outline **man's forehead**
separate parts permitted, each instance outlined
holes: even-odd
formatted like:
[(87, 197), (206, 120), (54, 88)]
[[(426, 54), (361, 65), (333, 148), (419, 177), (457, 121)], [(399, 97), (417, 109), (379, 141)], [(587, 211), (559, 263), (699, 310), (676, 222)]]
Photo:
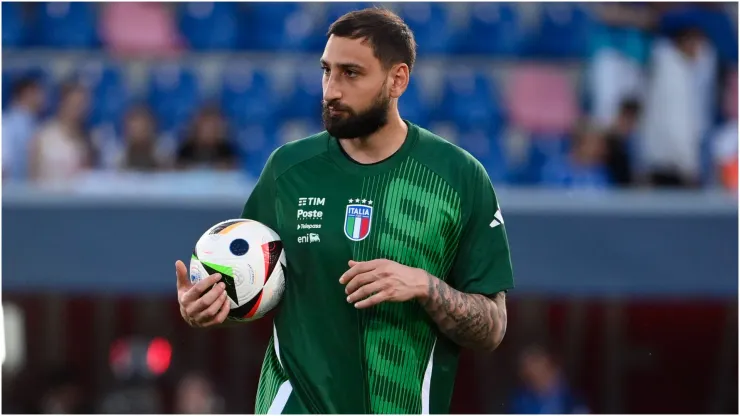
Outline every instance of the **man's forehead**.
[(379, 62), (374, 55), (372, 47), (368, 41), (364, 38), (355, 39), (343, 38), (332, 35), (327, 42), (324, 52), (321, 58), (322, 62), (331, 65), (340, 64), (351, 64), (367, 68), (378, 66)]

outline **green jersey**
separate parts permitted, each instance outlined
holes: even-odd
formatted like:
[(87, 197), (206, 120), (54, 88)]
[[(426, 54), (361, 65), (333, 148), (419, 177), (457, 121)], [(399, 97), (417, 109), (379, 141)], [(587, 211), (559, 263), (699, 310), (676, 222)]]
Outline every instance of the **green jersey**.
[(464, 150), (409, 122), (407, 140), (395, 154), (382, 162), (366, 165), (356, 163), (345, 154), (337, 140), (325, 132), (284, 145), (272, 153), (241, 215), (264, 223), (276, 231), (283, 241), (287, 259), (286, 289), (274, 319), (274, 330), (263, 365), (256, 400), (256, 413), (448, 413), (460, 348), (444, 336), (417, 301), (398, 303), (386, 302), (360, 311), (347, 302), (340, 276), (349, 269), (348, 260), (365, 261), (382, 258), (427, 271), (462, 292), (490, 295), (513, 287), (512, 267), (504, 224), (491, 182), (482, 165)]

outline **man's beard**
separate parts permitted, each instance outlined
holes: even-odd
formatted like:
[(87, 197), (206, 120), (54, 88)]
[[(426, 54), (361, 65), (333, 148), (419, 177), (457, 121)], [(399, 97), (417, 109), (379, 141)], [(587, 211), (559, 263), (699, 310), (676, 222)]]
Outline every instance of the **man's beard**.
[[(340, 139), (350, 139), (367, 137), (376, 132), (388, 123), (388, 111), (390, 104), (390, 97), (383, 94), (384, 88), (381, 91), (374, 101), (370, 108), (360, 113), (356, 113), (353, 109), (342, 105), (336, 101), (328, 102), (324, 101), (323, 104), (322, 116), (324, 125), (328, 133), (333, 137)], [(337, 111), (342, 111), (346, 114), (339, 114), (335, 116), (331, 116), (328, 108), (330, 106)]]

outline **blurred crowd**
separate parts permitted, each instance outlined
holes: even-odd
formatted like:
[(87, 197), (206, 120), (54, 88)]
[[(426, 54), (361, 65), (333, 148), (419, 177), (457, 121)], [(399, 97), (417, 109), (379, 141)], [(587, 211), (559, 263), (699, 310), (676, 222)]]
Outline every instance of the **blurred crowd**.
[[(494, 182), (523, 186), (600, 189), (639, 186), (696, 188), (721, 186), (737, 189), (737, 5), (727, 3), (513, 4), (383, 4), (402, 15), (416, 33), (421, 68), (400, 103), (401, 115), (463, 146), (483, 162)], [(301, 4), (163, 3), (3, 3), (3, 179), (17, 181), (64, 182), (91, 171), (241, 170), (256, 177), (270, 152), (278, 145), (320, 131), (320, 70), (290, 67), (290, 88), (280, 93), (274, 84), (279, 69), (276, 58), (321, 53), (327, 23), (348, 10), (369, 5), (362, 3)], [(75, 61), (62, 78), (45, 66), (25, 65), (36, 55), (55, 60), (77, 50), (104, 56), (95, 66)], [(204, 88), (199, 67), (184, 63), (215, 53), (222, 55), (215, 88)], [(127, 62), (143, 58), (149, 71), (145, 89), (131, 89)], [(261, 54), (259, 59), (236, 60), (243, 53)], [(576, 77), (568, 70), (576, 63)], [(435, 100), (427, 96), (438, 89)], [(434, 79), (433, 68), (442, 74)]]
[[(229, 412), (223, 396), (219, 394), (219, 378), (197, 371), (173, 371), (158, 377), (140, 372), (136, 374), (130, 372), (125, 376), (119, 373), (110, 387), (99, 395), (90, 394), (91, 390), (80, 373), (70, 366), (49, 366), (43, 374), (34, 374), (27, 371), (19, 374), (3, 374), (11, 382), (3, 384), (3, 409), (5, 413), (56, 414), (159, 414), (163, 413), (186, 414), (220, 414)], [(509, 414), (588, 414), (590, 410), (581, 393), (573, 388), (557, 355), (541, 344), (529, 344), (518, 354), (516, 366), (517, 379), (510, 383), (510, 391), (504, 411)], [(250, 410), (242, 409), (239, 413)]]
[(117, 381), (111, 389), (100, 396), (90, 394), (90, 387), (85, 384), (80, 374), (69, 367), (49, 367), (45, 374), (36, 374), (24, 373), (4, 385), (3, 409), (5, 413), (60, 414), (88, 414), (92, 413), (115, 414), (159, 414), (164, 413), (187, 414), (217, 414), (224, 413), (224, 402), (211, 378), (195, 371), (163, 379), (144, 379), (124, 381)]
[(237, 169), (239, 156), (227, 134), (227, 123), (219, 109), (214, 107), (204, 107), (184, 131), (184, 135), (177, 148), (168, 153), (158, 146), (158, 131), (156, 118), (145, 105), (135, 105), (125, 111), (122, 129), (121, 146), (105, 154), (96, 146), (86, 120), (90, 106), (94, 105), (85, 86), (72, 81), (60, 85), (57, 109), (47, 119), (39, 120), (38, 116), (45, 101), (44, 90), (37, 81), (31, 78), (19, 81), (14, 87), (14, 98), (10, 108), (4, 113), (3, 126), (3, 172), (7, 177), (37, 182), (66, 180), (83, 171), (94, 169), (114, 169), (151, 172), (173, 169), (189, 169), (199, 167), (211, 169)]

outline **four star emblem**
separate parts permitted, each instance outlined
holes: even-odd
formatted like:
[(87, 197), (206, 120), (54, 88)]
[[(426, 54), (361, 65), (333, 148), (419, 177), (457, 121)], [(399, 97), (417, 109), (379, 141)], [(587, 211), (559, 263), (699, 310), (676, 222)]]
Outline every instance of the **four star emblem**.
[(372, 200), (362, 199), (358, 199), (360, 198), (354, 199), (350, 198), (349, 201), (349, 203), (359, 203), (371, 205), (373, 204), (373, 202)]

